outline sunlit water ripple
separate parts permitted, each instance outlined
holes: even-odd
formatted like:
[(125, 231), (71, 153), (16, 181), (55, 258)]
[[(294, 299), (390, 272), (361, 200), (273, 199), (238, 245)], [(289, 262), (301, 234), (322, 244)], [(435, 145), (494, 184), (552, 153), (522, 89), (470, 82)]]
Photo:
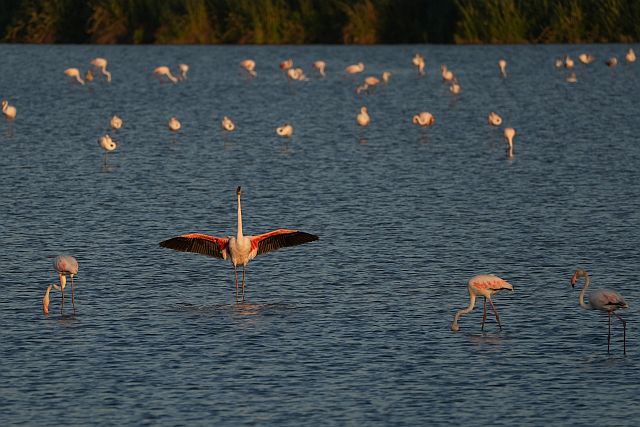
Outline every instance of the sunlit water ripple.
[[(640, 419), (637, 321), (640, 293), (636, 284), (640, 214), (639, 65), (604, 66), (602, 59), (626, 52), (626, 45), (453, 47), (449, 46), (300, 47), (36, 46), (0, 45), (0, 94), (18, 108), (18, 118), (10, 127), (0, 119), (0, 243), (4, 271), (1, 277), (0, 424), (59, 425), (222, 425), (245, 424), (300, 425), (535, 425), (564, 424), (632, 425)], [(222, 261), (159, 248), (158, 241), (190, 230), (226, 236), (236, 229), (235, 187), (242, 184), (245, 232), (258, 234), (282, 226), (319, 234), (318, 242), (261, 256), (248, 266), (247, 304), (234, 305), (233, 269)], [(580, 309), (568, 279), (578, 265), (592, 272), (593, 287), (611, 287), (623, 293), (629, 302), (626, 358), (622, 356), (621, 327), (615, 323), (611, 356), (606, 353), (607, 317)], [(497, 274), (513, 284), (516, 292), (495, 297), (505, 327), (499, 332), (492, 321), (480, 332), (481, 307), (462, 319), (459, 334), (448, 329), (454, 312), (467, 305), (466, 281), (482, 271)], [(75, 254), (79, 261), (76, 317), (69, 304), (61, 317), (57, 295), (49, 316), (42, 316), (40, 302), (46, 285), (56, 278), (50, 262), (57, 253)], [(62, 70), (72, 65), (86, 70), (91, 57), (106, 56), (114, 81), (81, 86), (67, 83)], [(341, 70), (358, 60), (366, 64), (365, 76), (393, 72), (390, 85), (359, 98)], [(565, 83), (566, 71), (553, 69), (553, 57), (587, 51), (600, 59), (587, 67), (577, 64), (577, 84)], [(118, 149), (104, 165), (97, 138), (106, 132), (112, 114), (124, 118)], [(485, 118), (494, 109), (517, 131), (514, 159), (507, 161), (501, 129), (490, 129)], [(181, 61), (192, 66), (188, 81), (175, 85), (157, 83), (150, 72), (163, 63), (175, 69)], [(288, 56), (305, 69), (309, 82), (287, 82), (277, 64)], [(459, 78), (463, 93), (455, 99), (441, 82), (438, 65), (445, 62)], [(437, 123), (424, 133), (410, 123), (413, 113), (432, 111)], [(255, 58), (259, 77), (250, 82), (239, 72), (239, 60)], [(367, 105), (373, 122), (364, 132), (356, 129), (355, 116), (360, 106)], [(420, 79), (409, 63), (415, 51), (427, 58), (427, 75)], [(276, 136), (275, 128), (285, 122), (293, 123), (296, 134), (287, 144)], [(235, 120), (238, 130), (224, 138), (218, 126), (223, 114)], [(315, 59), (326, 59), (328, 78), (319, 81), (310, 66)], [(165, 124), (175, 114), (184, 128), (174, 137)], [(496, 60), (507, 58), (509, 78), (500, 78)]]

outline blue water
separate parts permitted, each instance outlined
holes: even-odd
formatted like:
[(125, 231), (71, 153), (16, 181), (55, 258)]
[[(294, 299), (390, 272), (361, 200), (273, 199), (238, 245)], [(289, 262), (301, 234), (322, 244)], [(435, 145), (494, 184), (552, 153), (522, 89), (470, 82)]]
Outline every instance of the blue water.
[[(637, 281), (640, 212), (639, 63), (608, 69), (602, 61), (613, 54), (622, 59), (627, 45), (541, 46), (204, 47), (190, 46), (52, 46), (0, 45), (0, 95), (18, 108), (18, 118), (10, 125), (0, 118), (0, 325), (0, 425), (490, 425), (635, 425), (640, 420), (637, 317), (640, 297)], [(242, 185), (244, 234), (258, 234), (282, 227), (300, 229), (321, 236), (317, 242), (262, 255), (248, 264), (246, 304), (235, 305), (232, 267), (221, 260), (159, 248), (158, 242), (188, 231), (224, 236), (236, 233), (235, 187)], [(607, 354), (607, 315), (581, 309), (568, 280), (577, 266), (591, 271), (593, 288), (609, 287), (622, 293), (629, 302), (626, 357), (622, 353), (622, 328), (614, 322), (611, 355)], [(494, 273), (512, 283), (516, 292), (494, 296), (504, 325), (500, 332), (491, 318), (481, 332), (482, 306), (461, 320), (459, 333), (449, 331), (453, 314), (468, 304), (467, 280), (477, 273)], [(68, 297), (63, 316), (56, 293), (48, 316), (42, 315), (41, 300), (46, 286), (57, 278), (51, 264), (56, 254), (72, 254), (79, 260), (75, 316)], [(108, 57), (113, 83), (71, 84), (62, 71), (71, 65), (86, 70), (93, 56)], [(366, 76), (392, 71), (390, 84), (365, 97), (353, 93), (360, 80), (344, 77), (344, 66), (362, 60)], [(597, 63), (576, 66), (577, 84), (566, 83), (567, 71), (554, 69), (553, 58), (585, 51), (597, 55)], [(176, 85), (159, 83), (150, 73), (159, 64), (175, 69), (182, 61), (192, 67), (187, 80)], [(105, 160), (96, 140), (107, 131), (111, 115), (123, 117), (124, 127), (113, 135), (120, 147)], [(287, 82), (277, 65), (288, 56), (305, 69), (309, 82)], [(455, 98), (440, 80), (439, 64), (446, 63), (459, 79), (463, 92)], [(410, 122), (413, 115), (424, 110), (434, 113), (436, 125), (423, 132)], [(506, 158), (503, 126), (516, 128), (514, 158)], [(245, 57), (257, 60), (257, 78), (249, 81), (237, 65)], [(426, 56), (428, 74), (420, 79), (410, 62), (416, 51)], [(354, 120), (361, 105), (367, 105), (373, 123), (359, 131)], [(275, 127), (292, 122), (295, 136), (287, 143), (276, 136)], [(235, 120), (237, 131), (225, 137), (218, 125), (224, 114)], [(316, 58), (327, 61), (327, 78), (319, 80), (310, 65)], [(490, 128), (485, 118), (495, 110), (505, 119), (501, 129)], [(184, 126), (176, 136), (169, 133), (166, 121), (175, 114)], [(501, 78), (496, 62), (503, 56), (508, 62), (508, 79)]]

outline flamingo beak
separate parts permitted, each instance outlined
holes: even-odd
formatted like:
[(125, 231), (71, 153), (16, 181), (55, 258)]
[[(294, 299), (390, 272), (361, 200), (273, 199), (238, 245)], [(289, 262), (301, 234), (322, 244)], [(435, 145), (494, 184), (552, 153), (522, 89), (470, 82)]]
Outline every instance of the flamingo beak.
[(575, 285), (577, 280), (577, 276), (574, 272), (574, 275), (572, 277), (570, 281), (572, 288), (576, 286)]

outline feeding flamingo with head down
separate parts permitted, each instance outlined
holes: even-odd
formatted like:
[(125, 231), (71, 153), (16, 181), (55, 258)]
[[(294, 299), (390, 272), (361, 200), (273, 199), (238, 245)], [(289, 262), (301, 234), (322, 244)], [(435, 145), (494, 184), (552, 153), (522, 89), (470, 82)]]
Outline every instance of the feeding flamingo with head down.
[(96, 57), (98, 58), (94, 58), (91, 62), (91, 66), (92, 65), (101, 71), (102, 74), (106, 76), (107, 82), (111, 82), (111, 73), (106, 69), (107, 65), (107, 60), (104, 58)]
[(240, 62), (240, 66), (252, 77), (256, 77), (257, 73), (255, 70), (256, 64), (254, 60), (249, 59), (245, 59)]
[(6, 100), (2, 100), (1, 105), (3, 114), (7, 120), (14, 120), (17, 114), (17, 111), (15, 107), (10, 105), (8, 101)]
[(67, 68), (64, 72), (64, 74), (68, 76), (76, 79), (76, 81), (82, 85), (85, 83), (80, 76), (80, 72), (78, 68)]
[(59, 277), (60, 285), (51, 285), (61, 293), (61, 312), (63, 311), (64, 305), (64, 291), (66, 284), (66, 276), (69, 275), (71, 280), (72, 294), (72, 305), (75, 312), (75, 293), (74, 291), (75, 287), (73, 277), (78, 274), (78, 263), (75, 257), (68, 255), (59, 255), (54, 259), (53, 264), (54, 268), (57, 272)]
[(154, 74), (158, 76), (164, 76), (174, 84), (178, 82), (178, 79), (174, 76), (172, 74), (168, 66), (159, 66), (154, 69)]
[(498, 326), (501, 330), (501, 324), (499, 315), (495, 306), (491, 298), (492, 295), (503, 290), (508, 290), (513, 292), (513, 286), (505, 280), (490, 274), (477, 275), (471, 278), (468, 283), (468, 288), (470, 300), (468, 308), (459, 310), (455, 315), (451, 327), (451, 331), (459, 331), (458, 321), (461, 316), (466, 315), (472, 311), (475, 305), (476, 298), (480, 296), (484, 297), (484, 302), (483, 317), (481, 329), (483, 329), (486, 318), (486, 301), (488, 299), (496, 318)]
[(326, 65), (325, 61), (320, 60), (313, 62), (313, 68), (317, 70), (321, 77), (325, 77), (325, 71)]
[(586, 291), (590, 284), (590, 279), (587, 271), (583, 269), (577, 269), (570, 280), (572, 287), (575, 287), (577, 280), (583, 276), (585, 279), (585, 283), (579, 295), (579, 303), (582, 308), (589, 310), (600, 310), (608, 313), (609, 324), (608, 337), (608, 352), (610, 352), (611, 330), (611, 316), (614, 315), (620, 320), (623, 326), (623, 344), (624, 354), (626, 354), (626, 321), (619, 316), (615, 311), (619, 309), (627, 309), (628, 305), (621, 294), (613, 290), (607, 289), (600, 289), (590, 292), (589, 297), (589, 302), (585, 303), (584, 298)]
[(298, 245), (318, 240), (318, 236), (297, 230), (285, 229), (279, 229), (263, 234), (252, 236), (244, 236), (242, 224), (241, 195), (241, 187), (237, 187), (237, 236), (218, 237), (197, 233), (188, 233), (161, 242), (159, 246), (180, 251), (197, 253), (226, 260), (228, 257), (233, 265), (235, 274), (236, 296), (237, 302), (239, 293), (237, 266), (242, 266), (242, 301), (244, 301), (245, 289), (245, 277), (246, 267), (250, 260), (259, 255), (285, 247)]

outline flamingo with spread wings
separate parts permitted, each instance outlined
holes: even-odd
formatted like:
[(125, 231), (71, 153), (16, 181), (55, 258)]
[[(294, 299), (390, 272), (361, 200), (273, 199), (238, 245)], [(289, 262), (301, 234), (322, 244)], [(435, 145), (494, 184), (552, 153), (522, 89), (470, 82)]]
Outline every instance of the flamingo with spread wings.
[(238, 206), (237, 217), (237, 236), (219, 237), (198, 233), (188, 233), (160, 242), (160, 246), (184, 252), (193, 252), (225, 260), (229, 258), (233, 265), (235, 274), (236, 296), (237, 302), (239, 292), (237, 267), (242, 265), (242, 301), (244, 301), (245, 287), (245, 277), (246, 267), (250, 260), (259, 255), (285, 247), (298, 245), (318, 240), (318, 236), (297, 230), (285, 229), (279, 229), (263, 234), (252, 236), (243, 236), (241, 205), (241, 187), (237, 187), (237, 202)]

